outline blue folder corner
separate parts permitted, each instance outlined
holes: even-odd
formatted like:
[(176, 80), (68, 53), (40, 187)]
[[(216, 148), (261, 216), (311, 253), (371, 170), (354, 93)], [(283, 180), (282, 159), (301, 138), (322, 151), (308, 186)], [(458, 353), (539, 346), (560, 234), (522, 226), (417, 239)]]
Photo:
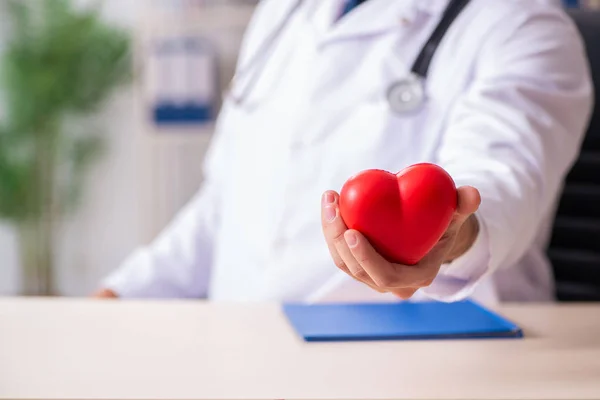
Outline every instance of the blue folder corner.
[(444, 339), (485, 338), (523, 338), (523, 332), (518, 326), (495, 313), (471, 301), (463, 301), (452, 303), (433, 302), (413, 303), (408, 302), (390, 303), (345, 304), (284, 304), (283, 309), (292, 326), (305, 341), (344, 341), (367, 340)]

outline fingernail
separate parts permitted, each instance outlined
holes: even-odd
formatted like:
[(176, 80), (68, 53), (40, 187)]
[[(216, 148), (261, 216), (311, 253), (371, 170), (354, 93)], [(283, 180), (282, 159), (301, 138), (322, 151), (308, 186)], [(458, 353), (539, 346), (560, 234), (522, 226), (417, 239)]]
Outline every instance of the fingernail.
[(350, 231), (347, 231), (344, 236), (347, 244), (348, 244), (348, 246), (352, 248), (356, 246), (358, 242), (358, 240), (357, 235)]
[(325, 218), (327, 222), (332, 222), (335, 220), (337, 212), (335, 207), (331, 206), (327, 206), (326, 208), (325, 206), (324, 212)]
[(323, 204), (333, 204), (335, 200), (334, 195), (330, 192), (325, 192), (322, 199)]

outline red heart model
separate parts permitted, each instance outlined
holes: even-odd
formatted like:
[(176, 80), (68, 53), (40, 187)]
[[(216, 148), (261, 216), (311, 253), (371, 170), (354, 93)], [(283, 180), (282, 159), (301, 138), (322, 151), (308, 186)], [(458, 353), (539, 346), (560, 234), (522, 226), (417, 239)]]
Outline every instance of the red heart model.
[(339, 202), (341, 216), (348, 228), (357, 230), (365, 236), (377, 251), (389, 261), (409, 265), (417, 264), (435, 245), (446, 231), (452, 219), (457, 206), (457, 193), (455, 183), (447, 172), (437, 165), (424, 163), (410, 166), (396, 174), (381, 170), (366, 170), (350, 178), (341, 189)]

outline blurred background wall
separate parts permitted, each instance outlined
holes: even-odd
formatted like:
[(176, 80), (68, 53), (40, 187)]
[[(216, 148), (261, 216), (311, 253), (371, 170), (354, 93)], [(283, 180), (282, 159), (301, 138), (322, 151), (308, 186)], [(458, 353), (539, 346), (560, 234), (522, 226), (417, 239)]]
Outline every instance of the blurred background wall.
[[(219, 2), (215, 4), (203, 2), (204, 10), (197, 9), (191, 14), (182, 1), (122, 0), (105, 0), (101, 14), (110, 22), (128, 28), (133, 38), (136, 74), (134, 83), (125, 89), (120, 89), (88, 123), (98, 126), (106, 133), (108, 150), (86, 180), (81, 207), (68, 217), (57, 236), (56, 267), (57, 292), (62, 295), (86, 295), (95, 289), (100, 279), (117, 266), (134, 248), (151, 240), (198, 188), (201, 181), (201, 162), (212, 133), (213, 125), (210, 121), (200, 125), (158, 127), (151, 120), (144, 90), (149, 41), (156, 35), (175, 35), (199, 33), (212, 39), (218, 53), (219, 89), (231, 78), (237, 52), (244, 28), (253, 8), (253, 2)], [(0, 222), (0, 295), (18, 294), (20, 290), (20, 271), (16, 234), (9, 224)], [(6, 36), (6, 29), (0, 28), (0, 47)], [(84, 7), (90, 4), (90, 0), (76, 0), (77, 5)], [(0, 9), (0, 18), (6, 14)]]

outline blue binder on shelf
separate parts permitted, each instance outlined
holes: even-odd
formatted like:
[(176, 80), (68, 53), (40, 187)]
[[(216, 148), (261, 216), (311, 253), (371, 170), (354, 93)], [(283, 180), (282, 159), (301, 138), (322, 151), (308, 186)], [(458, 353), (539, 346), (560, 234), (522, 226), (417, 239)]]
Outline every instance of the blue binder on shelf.
[(493, 338), (523, 338), (523, 332), (517, 325), (495, 313), (471, 301), (463, 301), (452, 303), (431, 302), (415, 303), (404, 302), (398, 303), (336, 304), (284, 304), (283, 309), (292, 326), (305, 341), (342, 341), (375, 340), (458, 339)]

